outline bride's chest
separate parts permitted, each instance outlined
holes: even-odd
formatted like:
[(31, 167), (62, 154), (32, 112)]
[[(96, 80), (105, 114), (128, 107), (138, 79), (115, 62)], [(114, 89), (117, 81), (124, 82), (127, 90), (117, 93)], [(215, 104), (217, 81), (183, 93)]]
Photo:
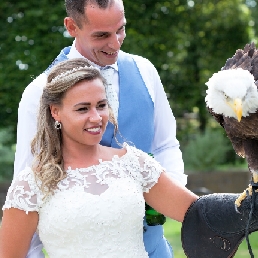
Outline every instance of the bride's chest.
[(100, 189), (94, 192), (100, 192), (100, 194), (92, 194), (93, 190), (82, 185), (74, 185), (72, 187), (58, 191), (48, 200), (44, 204), (41, 208), (39, 213), (41, 222), (48, 221), (53, 225), (64, 225), (67, 223), (74, 223), (76, 221), (87, 221), (87, 224), (91, 224), (96, 226), (96, 222), (103, 224), (109, 224), (122, 222), (129, 216), (131, 216), (130, 220), (136, 218), (143, 217), (145, 208), (143, 195), (141, 187), (135, 180), (128, 178), (117, 178), (110, 181), (108, 185), (95, 184), (95, 187)]

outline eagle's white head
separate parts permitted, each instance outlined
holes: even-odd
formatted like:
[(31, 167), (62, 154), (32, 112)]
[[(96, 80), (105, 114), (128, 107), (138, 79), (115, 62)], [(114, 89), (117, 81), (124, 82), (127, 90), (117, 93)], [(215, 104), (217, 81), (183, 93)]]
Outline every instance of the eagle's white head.
[(249, 71), (239, 68), (237, 69), (223, 70), (213, 74), (212, 76), (206, 84), (208, 87), (206, 94), (205, 101), (208, 107), (212, 109), (215, 113), (223, 115), (229, 117), (233, 117), (240, 121), (242, 116), (245, 117), (251, 113), (255, 113), (258, 108), (258, 94), (253, 75)]

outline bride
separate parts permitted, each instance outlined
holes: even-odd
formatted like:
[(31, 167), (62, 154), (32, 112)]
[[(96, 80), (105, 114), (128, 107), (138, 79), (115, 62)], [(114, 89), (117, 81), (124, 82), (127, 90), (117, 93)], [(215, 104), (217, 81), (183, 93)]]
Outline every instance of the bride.
[(102, 146), (99, 144), (108, 122), (116, 123), (108, 104), (105, 91), (105, 81), (97, 68), (92, 67), (83, 59), (70, 59), (55, 66), (49, 74), (46, 86), (43, 91), (38, 116), (37, 133), (31, 145), (34, 156), (33, 166), (25, 168), (13, 181), (9, 189), (5, 203), (0, 234), (0, 257), (26, 257), (33, 234), (37, 231), (49, 257), (60, 258), (68, 257), (85, 258), (134, 257), (141, 258), (148, 257), (143, 244), (143, 219), (145, 211), (145, 202), (166, 216), (181, 222), (189, 206), (196, 200), (197, 196), (168, 177), (163, 168), (152, 158), (147, 154), (125, 142), (120, 149)]

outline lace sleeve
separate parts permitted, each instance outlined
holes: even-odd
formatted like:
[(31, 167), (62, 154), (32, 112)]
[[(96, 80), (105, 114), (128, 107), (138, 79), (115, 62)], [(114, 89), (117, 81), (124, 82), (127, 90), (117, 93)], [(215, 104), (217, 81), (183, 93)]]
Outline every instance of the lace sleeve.
[(143, 188), (143, 192), (149, 192), (149, 191), (157, 182), (161, 174), (161, 173), (166, 170), (153, 158), (146, 153), (140, 150), (133, 147), (130, 148), (137, 157), (138, 162), (139, 166), (139, 171), (136, 171), (133, 175), (134, 178), (141, 183)]
[(17, 208), (26, 212), (27, 215), (29, 211), (39, 211), (39, 208), (42, 201), (42, 197), (40, 193), (39, 187), (37, 186), (33, 172), (31, 168), (27, 167), (16, 176), (13, 180), (11, 185), (8, 190), (5, 203), (2, 209)]

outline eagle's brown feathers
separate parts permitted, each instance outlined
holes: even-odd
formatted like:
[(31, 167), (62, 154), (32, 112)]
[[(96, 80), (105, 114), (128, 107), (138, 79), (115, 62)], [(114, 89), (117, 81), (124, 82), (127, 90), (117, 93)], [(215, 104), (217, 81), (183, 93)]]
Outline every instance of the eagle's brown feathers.
[[(249, 169), (256, 181), (258, 181), (258, 111), (253, 111), (242, 117), (240, 123), (236, 118), (228, 116), (222, 113), (215, 113), (214, 108), (209, 106), (206, 98), (207, 107), (208, 111), (214, 118), (224, 129), (227, 135), (230, 140), (235, 151), (240, 157), (246, 158), (248, 165)], [(254, 88), (256, 84), (256, 89), (253, 90), (257, 92), (258, 80), (258, 51), (253, 43), (245, 45), (244, 49), (238, 49), (232, 58), (227, 59), (225, 64), (220, 71), (237, 69), (241, 68), (241, 69), (249, 71), (254, 78)], [(247, 102), (247, 106), (250, 101), (246, 96), (242, 100)], [(231, 85), (231, 91), (234, 92), (235, 85)], [(250, 99), (254, 99), (256, 97), (252, 96)], [(249, 90), (247, 87), (247, 94)], [(257, 104), (258, 102), (258, 96), (257, 98)], [(208, 89), (207, 94), (208, 96)]]

